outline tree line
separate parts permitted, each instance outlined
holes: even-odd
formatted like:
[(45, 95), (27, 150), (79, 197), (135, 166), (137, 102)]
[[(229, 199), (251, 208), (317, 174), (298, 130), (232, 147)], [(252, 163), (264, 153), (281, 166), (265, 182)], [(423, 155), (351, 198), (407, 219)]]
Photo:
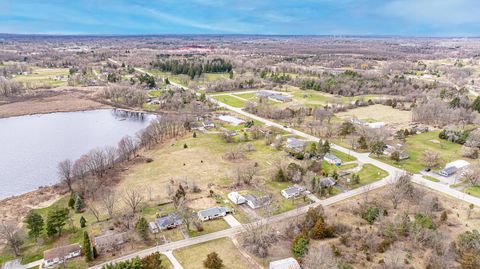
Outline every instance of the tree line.
[(232, 64), (220, 58), (216, 58), (205, 62), (195, 62), (184, 60), (171, 60), (157, 61), (150, 64), (157, 69), (164, 72), (170, 72), (176, 75), (181, 74), (188, 75), (192, 79), (199, 76), (203, 73), (215, 73), (232, 72), (233, 68)]

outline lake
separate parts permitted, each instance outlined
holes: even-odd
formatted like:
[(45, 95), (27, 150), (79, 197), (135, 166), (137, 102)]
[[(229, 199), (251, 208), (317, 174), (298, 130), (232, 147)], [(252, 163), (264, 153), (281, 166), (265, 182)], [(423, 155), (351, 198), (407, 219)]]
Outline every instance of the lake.
[(0, 119), (0, 199), (34, 190), (41, 186), (50, 185), (58, 183), (57, 166), (60, 161), (68, 158), (73, 161), (95, 148), (109, 145), (114, 146), (125, 135), (134, 135), (149, 124), (157, 116), (145, 114), (141, 117), (119, 110), (101, 109), (88, 111), (45, 114), (23, 116)]

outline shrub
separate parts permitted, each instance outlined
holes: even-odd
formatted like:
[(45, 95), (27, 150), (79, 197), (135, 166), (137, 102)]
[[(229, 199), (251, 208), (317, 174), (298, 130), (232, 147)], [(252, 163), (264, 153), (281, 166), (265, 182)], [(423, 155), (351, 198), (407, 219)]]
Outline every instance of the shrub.
[(362, 215), (362, 218), (366, 220), (369, 224), (373, 224), (373, 223), (380, 215), (381, 209), (376, 207), (370, 207), (372, 208), (368, 208)]
[(431, 229), (433, 230), (436, 229), (436, 226), (432, 219), (429, 215), (423, 214), (419, 213), (421, 214), (417, 214), (415, 218), (415, 224), (416, 224), (424, 228)]
[(223, 260), (221, 259), (220, 258), (216, 252), (211, 252), (213, 253), (208, 254), (206, 260), (204, 260), (203, 264), (205, 268), (212, 269), (221, 269), (223, 266)]
[(298, 258), (304, 256), (308, 249), (309, 242), (308, 237), (302, 234), (300, 234), (295, 237), (295, 238), (292, 245), (292, 252), (294, 256), (294, 257)]

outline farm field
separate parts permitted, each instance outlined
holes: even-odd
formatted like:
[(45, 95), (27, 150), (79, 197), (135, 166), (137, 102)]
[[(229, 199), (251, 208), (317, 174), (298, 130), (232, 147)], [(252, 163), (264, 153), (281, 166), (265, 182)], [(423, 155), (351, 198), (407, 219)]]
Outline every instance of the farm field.
[(385, 122), (386, 124), (399, 125), (406, 125), (411, 122), (412, 116), (411, 111), (403, 111), (387, 106), (377, 104), (372, 106), (360, 107), (343, 112), (336, 113), (336, 116), (341, 119), (346, 120), (353, 118), (356, 118), (368, 122)]
[(191, 246), (173, 251), (173, 254), (180, 263), (185, 269), (204, 269), (203, 262), (209, 253), (216, 252), (223, 261), (225, 268), (234, 269), (246, 269), (251, 268), (252, 265), (242, 256), (237, 248), (229, 238), (224, 238)]

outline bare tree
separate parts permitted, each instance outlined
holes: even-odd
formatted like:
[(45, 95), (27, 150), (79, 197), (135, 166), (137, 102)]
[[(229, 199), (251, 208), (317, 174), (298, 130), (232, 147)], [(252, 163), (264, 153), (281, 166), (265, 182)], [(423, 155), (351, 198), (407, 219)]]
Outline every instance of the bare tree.
[(68, 187), (70, 192), (73, 192), (73, 187), (72, 189), (73, 181), (73, 175), (72, 170), (73, 172), (72, 166), (73, 168), (72, 161), (69, 159), (65, 159), (67, 160), (61, 161), (58, 165), (58, 173), (62, 181), (64, 181), (67, 185)]
[(132, 214), (135, 214), (138, 208), (143, 201), (144, 200), (142, 192), (136, 188), (130, 188), (125, 190), (123, 199), (126, 205), (132, 210)]
[(20, 253), (20, 248), (23, 244), (23, 240), (20, 231), (17, 227), (17, 225), (13, 222), (2, 221), (0, 224), (0, 239), (1, 239), (5, 240), (7, 244), (12, 250), (15, 256), (18, 256)]
[(428, 168), (431, 169), (439, 166), (441, 161), (440, 154), (437, 152), (429, 150), (425, 150), (422, 155), (421, 158), (422, 163)]
[(247, 248), (250, 252), (259, 257), (267, 257), (269, 249), (271, 245), (278, 241), (278, 238), (274, 231), (267, 223), (263, 223), (263, 221), (258, 221), (245, 225), (244, 226), (244, 232), (242, 235), (243, 242), (243, 246)]
[(331, 249), (324, 245), (320, 245), (313, 247), (309, 248), (308, 252), (303, 260), (303, 264), (305, 269), (327, 269), (336, 268), (337, 262), (335, 257)]
[(102, 193), (100, 198), (103, 204), (103, 205), (109, 216), (109, 218), (112, 218), (114, 216), (116, 205), (118, 201), (118, 198), (116, 192), (113, 190), (107, 190)]
[(110, 168), (114, 168), (116, 159), (117, 157), (117, 152), (116, 148), (111, 146), (107, 146), (104, 151), (105, 153), (106, 160), (107, 162), (107, 166)]
[(473, 186), (480, 184), (480, 165), (477, 163), (473, 164), (472, 164), (465, 170), (464, 177), (466, 180), (468, 182)]
[(95, 201), (90, 201), (88, 204), (88, 208), (91, 214), (96, 218), (97, 222), (101, 221), (100, 220), (100, 212), (94, 202)]

